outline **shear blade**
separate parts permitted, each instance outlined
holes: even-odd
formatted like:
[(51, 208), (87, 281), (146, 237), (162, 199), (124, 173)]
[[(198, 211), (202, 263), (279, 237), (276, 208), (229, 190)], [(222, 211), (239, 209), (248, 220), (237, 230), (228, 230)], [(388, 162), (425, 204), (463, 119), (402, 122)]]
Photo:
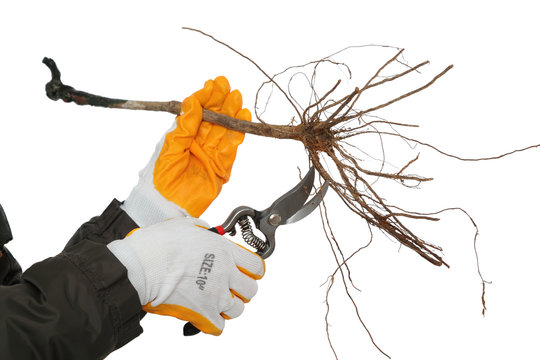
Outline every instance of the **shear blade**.
[(310, 200), (299, 210), (296, 213), (286, 220), (285, 224), (291, 224), (303, 219), (315, 210), (319, 206), (327, 191), (329, 186), (329, 182), (325, 182), (321, 188), (314, 197)]
[(280, 224), (286, 224), (288, 219), (296, 214), (301, 209), (308, 198), (314, 183), (315, 170), (312, 166), (305, 177), (292, 189), (279, 198), (264, 212), (266, 216), (276, 213), (281, 216)]

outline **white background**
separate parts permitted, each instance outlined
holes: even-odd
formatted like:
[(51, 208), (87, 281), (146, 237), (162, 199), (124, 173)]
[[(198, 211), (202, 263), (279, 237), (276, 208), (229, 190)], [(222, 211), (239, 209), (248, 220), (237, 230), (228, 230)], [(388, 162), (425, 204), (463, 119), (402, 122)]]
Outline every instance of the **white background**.
[[(204, 80), (223, 74), (244, 94), (245, 107), (253, 108), (255, 91), (264, 78), (250, 63), (198, 34), (180, 30), (182, 26), (196, 27), (210, 33), (248, 54), (270, 73), (327, 55), (348, 45), (383, 44), (404, 47), (410, 63), (431, 59), (431, 65), (420, 75), (412, 75), (418, 85), (451, 63), (456, 67), (429, 90), (378, 114), (391, 120), (418, 124), (422, 127), (405, 132), (458, 155), (473, 157), (493, 155), (540, 142), (538, 106), (538, 13), (534, 1), (459, 1), (446, 2), (424, 1), (350, 1), (273, 1), (266, 4), (250, 1), (192, 2), (90, 1), (4, 2), (0, 7), (0, 158), (0, 201), (8, 215), (16, 240), (9, 246), (24, 268), (59, 252), (80, 224), (103, 210), (113, 197), (124, 200), (173, 117), (167, 114), (91, 108), (53, 102), (45, 97), (44, 86), (51, 74), (41, 62), (44, 55), (56, 59), (65, 82), (80, 89), (113, 97), (150, 100), (180, 100), (202, 86)], [(474, 230), (467, 218), (458, 212), (446, 213), (438, 223), (415, 226), (424, 238), (442, 246), (450, 269), (435, 267), (377, 232), (373, 244), (350, 261), (351, 274), (361, 292), (351, 290), (361, 314), (380, 347), (395, 359), (538, 359), (539, 311), (538, 271), (538, 168), (540, 150), (533, 150), (492, 162), (466, 163), (444, 157), (420, 146), (421, 158), (410, 171), (436, 179), (418, 191), (390, 186), (384, 194), (391, 202), (416, 211), (430, 211), (453, 206), (463, 207), (473, 216), (480, 229), (478, 248), (483, 276), (493, 283), (487, 287), (487, 316), (481, 317), (481, 285), (477, 274), (472, 242)], [(267, 262), (267, 275), (260, 282), (259, 293), (239, 319), (229, 321), (222, 336), (182, 338), (179, 320), (149, 315), (143, 320), (144, 334), (108, 358), (112, 359), (257, 359), (294, 358), (333, 359), (325, 333), (325, 279), (336, 268), (317, 215), (298, 223), (278, 230), (276, 252)], [(221, 222), (233, 207), (245, 204), (261, 209), (298, 180), (297, 165), (305, 171), (308, 163), (301, 144), (247, 136), (238, 155), (231, 180), (203, 217), (211, 223)], [(330, 331), (339, 359), (384, 359), (369, 341), (338, 279), (331, 294)], [(329, 193), (329, 209), (335, 230), (347, 254), (368, 241), (365, 225)], [(377, 49), (355, 54), (350, 59), (385, 59), (393, 53)], [(271, 120), (285, 124), (293, 114), (283, 101), (284, 118)], [(359, 69), (366, 76), (373, 68)]]

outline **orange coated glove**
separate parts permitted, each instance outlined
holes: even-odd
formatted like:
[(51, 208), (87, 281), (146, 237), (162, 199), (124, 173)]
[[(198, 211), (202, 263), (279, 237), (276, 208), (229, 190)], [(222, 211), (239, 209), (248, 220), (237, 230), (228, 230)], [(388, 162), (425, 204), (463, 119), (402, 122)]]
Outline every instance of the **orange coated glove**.
[(141, 228), (186, 213), (197, 218), (201, 215), (218, 195), (222, 187), (229, 179), (238, 146), (243, 142), (245, 134), (227, 129), (221, 126), (202, 121), (203, 108), (242, 120), (251, 121), (250, 111), (242, 108), (242, 96), (238, 90), (231, 91), (228, 81), (225, 77), (218, 77), (214, 80), (208, 80), (202, 89), (182, 101), (182, 111), (171, 128), (156, 146), (156, 150), (149, 163), (139, 174), (139, 182), (134, 188), (122, 207)]

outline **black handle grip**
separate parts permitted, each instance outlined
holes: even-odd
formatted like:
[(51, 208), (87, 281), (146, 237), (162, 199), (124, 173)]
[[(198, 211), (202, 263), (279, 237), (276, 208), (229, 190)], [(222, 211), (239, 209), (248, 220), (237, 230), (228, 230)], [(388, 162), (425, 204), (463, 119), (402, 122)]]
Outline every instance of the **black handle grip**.
[[(200, 333), (200, 330), (193, 325), (193, 324), (189, 322), (185, 324), (183, 328), (183, 335), (186, 336), (192, 336), (197, 334)], [(221, 234), (220, 233), (216, 227), (212, 227), (212, 228), (207, 229), (217, 234)]]
[(183, 335), (186, 336), (192, 336), (197, 334), (201, 331), (199, 329), (195, 327), (192, 323), (189, 322), (185, 324), (183, 328)]

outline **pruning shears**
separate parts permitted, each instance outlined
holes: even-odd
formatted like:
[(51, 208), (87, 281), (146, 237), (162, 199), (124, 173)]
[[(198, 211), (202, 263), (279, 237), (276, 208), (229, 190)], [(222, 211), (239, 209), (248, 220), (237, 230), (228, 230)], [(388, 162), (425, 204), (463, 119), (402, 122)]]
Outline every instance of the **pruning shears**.
[[(274, 201), (266, 210), (259, 211), (247, 206), (241, 206), (234, 209), (222, 225), (210, 228), (210, 231), (223, 235), (227, 233), (234, 236), (237, 233), (236, 228), (237, 223), (240, 228), (242, 236), (245, 242), (256, 250), (256, 253), (264, 259), (268, 258), (273, 252), (275, 248), (275, 233), (278, 226), (294, 223), (304, 218), (312, 212), (319, 206), (327, 191), (329, 186), (328, 182), (324, 183), (316, 194), (309, 201), (308, 199), (313, 188), (315, 176), (315, 171), (312, 166), (306, 175), (297, 185)], [(200, 331), (190, 323), (186, 323), (184, 327), (184, 335), (188, 336), (197, 334)], [(264, 235), (265, 239), (263, 239), (254, 234), (249, 218), (251, 218), (256, 227)]]
[[(244, 241), (256, 250), (258, 255), (265, 259), (269, 257), (273, 252), (275, 248), (275, 231), (279, 226), (294, 223), (304, 218), (317, 208), (327, 191), (329, 183), (325, 182), (318, 192), (307, 202), (314, 184), (315, 171), (312, 166), (305, 177), (294, 187), (276, 200), (265, 210), (259, 211), (247, 206), (241, 206), (234, 209), (222, 225), (209, 229), (209, 230), (217, 233), (223, 235), (227, 233), (234, 236), (236, 233), (236, 225), (239, 225)], [(248, 218), (251, 218), (257, 229), (261, 231), (265, 239), (260, 238), (254, 233)]]

